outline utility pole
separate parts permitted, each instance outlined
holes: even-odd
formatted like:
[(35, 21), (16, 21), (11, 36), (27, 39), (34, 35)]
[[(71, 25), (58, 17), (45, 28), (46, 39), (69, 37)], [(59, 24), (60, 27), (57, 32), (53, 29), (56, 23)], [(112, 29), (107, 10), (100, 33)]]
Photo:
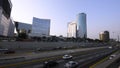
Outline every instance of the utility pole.
[(113, 33), (113, 41), (114, 39), (114, 31)]

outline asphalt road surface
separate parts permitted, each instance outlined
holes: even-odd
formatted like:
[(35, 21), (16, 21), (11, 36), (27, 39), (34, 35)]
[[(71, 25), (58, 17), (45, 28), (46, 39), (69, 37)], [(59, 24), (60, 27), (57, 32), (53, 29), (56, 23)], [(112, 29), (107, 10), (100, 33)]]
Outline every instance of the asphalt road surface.
[[(67, 62), (72, 60), (73, 61), (77, 61), (79, 64), (78, 68), (85, 68), (85, 65), (87, 65), (92, 62), (92, 61), (100, 58), (101, 57), (106, 55), (107, 54), (111, 53), (113, 50), (109, 49), (97, 49), (99, 50), (87, 51), (87, 52), (83, 54), (79, 54), (79, 53), (74, 54), (73, 59), (69, 60), (63, 60), (61, 57), (59, 60), (55, 60), (60, 64), (57, 66), (53, 68), (64, 68), (65, 63), (67, 63)], [(19, 68), (42, 68), (43, 66), (43, 61), (42, 63), (38, 63), (27, 65), (24, 66), (24, 65)], [(90, 67), (88, 66), (86, 66), (86, 68)]]
[[(76, 61), (79, 63), (79, 67), (78, 68), (80, 67), (81, 68), (85, 65), (87, 64), (88, 65), (91, 61), (96, 60), (96, 59), (110, 53), (115, 49), (103, 48), (97, 49), (99, 48), (95, 49), (81, 51), (76, 51), (75, 53), (73, 50), (69, 50), (74, 52), (70, 52), (72, 53), (70, 54), (73, 56), (73, 60), (72, 58), (71, 60)], [(59, 64), (59, 65), (54, 68), (63, 68), (66, 62), (71, 61), (69, 60), (67, 61), (66, 61), (62, 59), (62, 55), (57, 55), (59, 56), (54, 56), (45, 58), (43, 59), (44, 58), (40, 59), (42, 58), (37, 58), (28, 60), (26, 60), (30, 62), (23, 61), (25, 62), (15, 63), (15, 62), (11, 64), (13, 65), (8, 65), (10, 64), (7, 65), (6, 63), (5, 67), (12, 68), (42, 68), (43, 66), (44, 61), (53, 60), (57, 61)]]

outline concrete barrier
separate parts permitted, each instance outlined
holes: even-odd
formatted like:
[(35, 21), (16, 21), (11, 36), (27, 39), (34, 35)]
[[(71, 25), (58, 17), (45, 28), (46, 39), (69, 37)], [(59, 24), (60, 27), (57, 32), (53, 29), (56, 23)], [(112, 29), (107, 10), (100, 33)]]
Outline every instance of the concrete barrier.
[(0, 64), (7, 64), (13, 62), (18, 62), (26, 60), (25, 59), (25, 57), (17, 57), (13, 58), (4, 58), (2, 59), (1, 57), (0, 62)]
[(61, 47), (73, 47), (86, 46), (86, 45), (90, 46), (99, 45), (96, 43), (81, 43), (67, 42), (0, 42), (0, 47), (2, 48), (15, 49), (30, 49), (43, 48), (48, 48)]

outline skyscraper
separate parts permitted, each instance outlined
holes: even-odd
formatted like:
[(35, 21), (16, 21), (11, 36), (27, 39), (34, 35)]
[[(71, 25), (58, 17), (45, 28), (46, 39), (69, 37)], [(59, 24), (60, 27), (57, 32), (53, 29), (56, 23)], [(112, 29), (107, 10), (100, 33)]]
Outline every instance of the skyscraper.
[(50, 33), (50, 19), (41, 19), (34, 17), (33, 17), (32, 30), (31, 36), (35, 37), (33, 36), (38, 37), (44, 37), (42, 36), (48, 37)]
[(84, 13), (79, 13), (77, 16), (77, 21), (76, 19), (77, 27), (77, 37), (83, 38), (87, 38), (87, 29), (86, 18), (86, 14)]
[(76, 38), (77, 29), (77, 25), (76, 22), (69, 22), (68, 24), (67, 37), (72, 37)]

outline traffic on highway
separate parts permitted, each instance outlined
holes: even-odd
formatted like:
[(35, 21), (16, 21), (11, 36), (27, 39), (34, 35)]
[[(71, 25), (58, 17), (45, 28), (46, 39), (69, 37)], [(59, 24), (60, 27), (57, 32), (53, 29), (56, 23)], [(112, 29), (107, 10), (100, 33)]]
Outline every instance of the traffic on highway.
[(26, 55), (28, 54), (24, 55), (20, 55), (16, 56), (16, 55), (12, 55), (12, 57), (15, 56), (13, 57), (15, 58), (11, 58), (11, 57), (6, 59), (0, 59), (1, 60), (0, 64), (0, 68), (4, 67), (5, 68), (19, 68), (17, 67), (22, 68), (93, 68), (93, 66), (91, 65), (93, 65), (98, 62), (98, 61), (104, 59), (102, 58), (108, 57), (109, 60), (113, 59), (113, 58), (117, 56), (113, 54), (115, 52), (119, 50), (119, 48), (110, 46), (105, 46), (103, 47), (84, 48), (80, 49), (82, 48), (75, 49), (61, 50), (59, 52), (59, 50), (48, 52), (34, 52), (30, 54)]
[[(64, 56), (59, 59), (55, 60), (54, 59), (50, 60), (47, 61), (48, 62), (53, 61), (50, 63), (46, 63), (49, 65), (46, 65), (46, 68), (89, 68), (90, 66), (91, 65), (97, 60), (109, 55), (115, 51), (117, 50), (115, 49), (112, 50), (108, 49), (103, 49), (99, 50), (94, 50), (90, 52), (84, 53), (86, 54), (82, 54), (76, 53), (77, 54), (66, 55), (62, 55)], [(44, 62), (38, 63), (39, 64), (28, 65), (28, 67), (27, 66), (27, 65), (23, 68), (27, 68), (26, 67), (29, 68), (43, 68), (44, 66), (44, 64), (46, 61)], [(72, 59), (71, 56), (71, 55), (72, 55)], [(65, 57), (66, 56), (68, 57)], [(53, 65), (50, 65), (51, 64)]]

